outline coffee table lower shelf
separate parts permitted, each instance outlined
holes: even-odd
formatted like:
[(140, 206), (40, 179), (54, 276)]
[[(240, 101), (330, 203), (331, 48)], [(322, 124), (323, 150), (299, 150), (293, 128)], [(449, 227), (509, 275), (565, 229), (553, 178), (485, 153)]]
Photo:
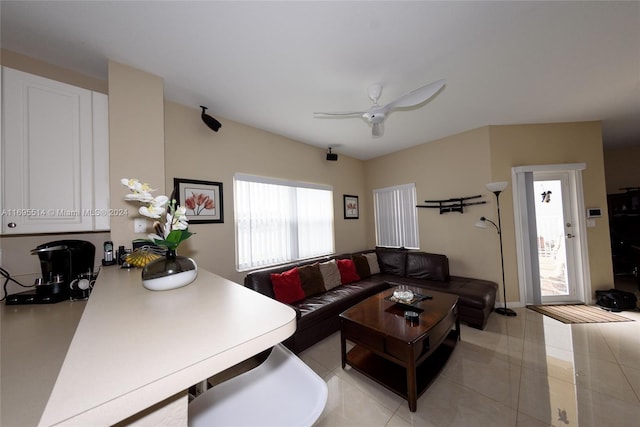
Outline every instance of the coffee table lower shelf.
[[(407, 371), (405, 367), (389, 360), (359, 345), (355, 345), (347, 354), (345, 362), (354, 369), (387, 388), (405, 399), (409, 400), (407, 382)], [(444, 340), (416, 369), (417, 397), (421, 396), (437, 376), (445, 365), (456, 345), (459, 338), (458, 330), (451, 330)]]

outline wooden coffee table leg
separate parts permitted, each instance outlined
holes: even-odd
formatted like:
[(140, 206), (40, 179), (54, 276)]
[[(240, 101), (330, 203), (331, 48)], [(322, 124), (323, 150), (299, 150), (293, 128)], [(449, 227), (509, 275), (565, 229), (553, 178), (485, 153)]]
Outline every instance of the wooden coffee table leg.
[(409, 408), (411, 412), (415, 412), (417, 409), (417, 389), (416, 372), (416, 368), (414, 352), (414, 347), (410, 346), (409, 348), (407, 365), (406, 369), (407, 381), (407, 397)]
[(343, 332), (341, 330), (341, 353), (342, 369), (344, 369), (346, 365), (346, 340)]

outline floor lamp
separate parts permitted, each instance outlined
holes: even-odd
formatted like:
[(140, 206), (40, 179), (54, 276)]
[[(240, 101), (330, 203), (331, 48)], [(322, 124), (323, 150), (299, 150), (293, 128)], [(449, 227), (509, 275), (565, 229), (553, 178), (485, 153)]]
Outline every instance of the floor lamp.
[(495, 227), (499, 236), (501, 261), (503, 296), (503, 301), (504, 307), (495, 308), (496, 313), (506, 316), (517, 316), (516, 312), (507, 308), (506, 295), (506, 286), (504, 268), (504, 261), (501, 222), (499, 198), (500, 194), (507, 186), (509, 182), (495, 182), (486, 184), (487, 189), (496, 195), (497, 204), (498, 224), (488, 219), (483, 216), (475, 225), (481, 228), (487, 228), (487, 221)]

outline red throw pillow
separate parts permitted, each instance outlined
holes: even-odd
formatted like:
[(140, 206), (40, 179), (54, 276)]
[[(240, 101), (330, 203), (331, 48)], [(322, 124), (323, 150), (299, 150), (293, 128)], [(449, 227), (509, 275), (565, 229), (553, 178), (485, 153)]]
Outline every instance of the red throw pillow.
[(279, 274), (272, 274), (270, 275), (275, 296), (275, 299), (283, 303), (291, 303), (296, 302), (305, 298), (305, 295), (301, 285), (301, 280), (297, 267)]
[(342, 285), (358, 281), (360, 280), (360, 278), (356, 271), (355, 265), (351, 259), (337, 259), (337, 264), (340, 272)]

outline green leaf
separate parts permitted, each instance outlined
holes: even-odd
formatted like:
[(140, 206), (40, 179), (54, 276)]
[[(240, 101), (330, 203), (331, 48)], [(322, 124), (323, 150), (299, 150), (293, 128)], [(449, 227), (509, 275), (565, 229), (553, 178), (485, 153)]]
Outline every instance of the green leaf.
[(182, 234), (182, 240), (185, 240), (197, 233), (193, 233), (187, 230), (181, 230)]
[(180, 243), (196, 233), (192, 233), (187, 230), (172, 230), (167, 236), (165, 240), (159, 239), (154, 240), (154, 243), (160, 246), (164, 246), (170, 249), (177, 249)]
[(166, 240), (171, 242), (178, 243), (182, 240), (182, 235), (181, 230), (173, 230), (167, 235)]

